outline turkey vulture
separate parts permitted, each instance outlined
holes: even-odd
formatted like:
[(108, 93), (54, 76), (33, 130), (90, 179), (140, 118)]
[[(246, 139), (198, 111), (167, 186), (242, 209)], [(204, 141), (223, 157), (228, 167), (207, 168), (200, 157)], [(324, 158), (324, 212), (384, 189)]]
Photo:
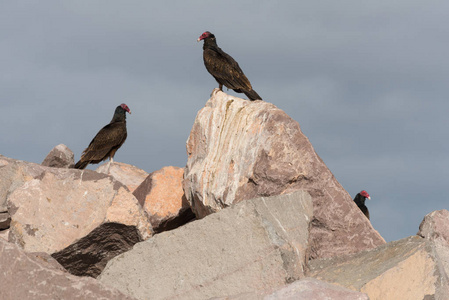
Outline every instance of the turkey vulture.
[(127, 137), (126, 120), (126, 112), (131, 113), (129, 107), (125, 104), (121, 104), (116, 108), (112, 119), (110, 123), (102, 128), (93, 139), (87, 148), (83, 152), (80, 160), (75, 164), (74, 168), (83, 169), (89, 164), (96, 164), (109, 158), (110, 158), (110, 162), (113, 162), (113, 158), (116, 152), (122, 145), (125, 141)]
[(233, 90), (238, 93), (243, 93), (251, 100), (263, 99), (253, 90), (249, 81), (237, 63), (233, 58), (217, 46), (215, 35), (207, 31), (198, 38), (198, 42), (204, 39), (203, 50), (203, 58), (205, 66), (208, 71), (215, 79), (219, 84), (219, 88), (221, 91), (224, 84), (228, 88)]
[(366, 199), (370, 200), (370, 197), (368, 193), (364, 190), (363, 190), (355, 196), (354, 201), (360, 209), (365, 215), (369, 220), (370, 218), (370, 217), (368, 209), (366, 205), (365, 206), (365, 201)]

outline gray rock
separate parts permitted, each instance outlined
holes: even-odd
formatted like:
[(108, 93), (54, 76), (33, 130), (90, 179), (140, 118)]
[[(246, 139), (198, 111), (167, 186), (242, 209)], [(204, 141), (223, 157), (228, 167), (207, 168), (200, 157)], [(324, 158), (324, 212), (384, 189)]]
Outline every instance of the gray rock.
[(312, 216), (312, 205), (310, 196), (305, 192), (299, 191), (292, 194), (248, 200), (197, 221), (192, 222), (175, 230), (161, 233), (144, 242), (137, 243), (133, 249), (112, 259), (97, 279), (139, 299), (201, 299), (280, 288), (288, 283), (304, 277), (309, 222)]
[(74, 166), (74, 154), (67, 146), (63, 144), (59, 144), (52, 149), (41, 164), (41, 165), (50, 167), (63, 168), (69, 168)]
[(9, 300), (17, 299), (24, 300), (71, 299), (94, 300), (100, 299), (119, 300), (132, 300), (133, 298), (120, 292), (113, 288), (104, 286), (93, 278), (87, 277), (77, 277), (65, 272), (63, 268), (49, 255), (45, 253), (26, 253), (17, 246), (0, 239), (0, 267), (2, 271), (0, 274), (0, 299)]
[(284, 112), (272, 104), (259, 101), (251, 102), (215, 91), (206, 105), (197, 115), (187, 143), (188, 160), (184, 176), (184, 192), (195, 214), (200, 218), (235, 203), (257, 197), (283, 194), (302, 189), (308, 191), (313, 198), (314, 214), (311, 231), (310, 257), (315, 258), (326, 257), (357, 252), (362, 250), (374, 248), (385, 243), (383, 239), (354, 203), (351, 197), (339, 183), (315, 151), (309, 140), (301, 131), (299, 124), (293, 120)]

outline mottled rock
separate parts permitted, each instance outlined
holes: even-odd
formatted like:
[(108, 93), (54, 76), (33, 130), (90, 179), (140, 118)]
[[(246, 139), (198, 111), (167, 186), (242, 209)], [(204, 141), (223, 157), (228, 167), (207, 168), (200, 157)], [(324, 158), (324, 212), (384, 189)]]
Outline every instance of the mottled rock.
[(151, 173), (133, 193), (148, 214), (152, 225), (155, 232), (160, 232), (173, 229), (185, 224), (195, 218), (188, 202), (185, 197), (182, 185), (184, 170), (183, 168), (170, 166)]
[(301, 190), (292, 194), (248, 200), (174, 230), (161, 233), (144, 242), (138, 243), (130, 250), (110, 260), (100, 276), (99, 280), (139, 299), (207, 299), (213, 297), (266, 290), (272, 291), (303, 277), (308, 236), (308, 225), (312, 215), (312, 205), (310, 196)]
[(312, 223), (310, 255), (312, 258), (325, 257), (357, 252), (366, 249), (370, 249), (385, 243), (383, 239), (354, 203), (351, 197), (338, 182), (315, 151), (306, 136), (301, 132), (299, 124), (271, 103), (258, 101), (252, 102), (231, 96), (219, 91), (214, 93), (206, 105), (197, 115), (187, 143), (188, 160), (183, 183), (186, 197), (192, 205), (192, 209), (199, 218), (217, 211), (234, 203), (260, 196), (278, 195), (301, 189), (307, 190), (313, 198), (314, 206), (314, 219)]
[(0, 267), (2, 271), (0, 274), (0, 299), (42, 300), (55, 299), (76, 299), (91, 300), (104, 299), (131, 300), (132, 298), (110, 287), (104, 286), (93, 278), (85, 277), (77, 277), (69, 274), (49, 255), (45, 253), (26, 253), (17, 246), (0, 239)]
[(63, 144), (59, 144), (52, 149), (41, 164), (44, 166), (60, 168), (70, 168), (74, 166), (74, 154), (67, 146)]
[(131, 165), (119, 162), (115, 162), (111, 163), (105, 163), (99, 166), (96, 170), (97, 172), (106, 174), (112, 176), (116, 180), (120, 182), (126, 186), (132, 193), (145, 179), (149, 174), (145, 171), (136, 167), (136, 166)]
[[(84, 250), (84, 260), (99, 263), (91, 268), (102, 269), (105, 264), (105, 259), (129, 249), (129, 244), (122, 241), (128, 240), (126, 236), (120, 236), (118, 231), (110, 231), (111, 237), (101, 237), (105, 239), (111, 239), (108, 250), (98, 243), (97, 237), (88, 234), (96, 229), (101, 230), (105, 224), (116, 223), (132, 227), (137, 231), (139, 238), (133, 242), (148, 239), (152, 234), (151, 225), (145, 213), (134, 196), (129, 192), (127, 188), (109, 176), (89, 170), (46, 168), (39, 177), (26, 181), (22, 186), (15, 189), (8, 197), (8, 204), (12, 220), (10, 228), (9, 239), (27, 251), (49, 253), (60, 252), (67, 258), (63, 259), (60, 254), (58, 258), (69, 271), (79, 274), (79, 270), (83, 265), (78, 266), (77, 270), (70, 270), (70, 264), (63, 263), (75, 259), (79, 254), (79, 247), (68, 247), (86, 236), (87, 241), (83, 240)], [(96, 252), (101, 252), (102, 258), (98, 260)], [(92, 273), (87, 269), (85, 275), (93, 275), (98, 273)], [(66, 250), (74, 249), (75, 253)]]
[(374, 249), (347, 256), (316, 260), (309, 263), (310, 270), (308, 276), (366, 293), (371, 300), (393, 300), (434, 299), (438, 300), (449, 299), (448, 279), (438, 255), (436, 255), (434, 242), (415, 236), (386, 244)]

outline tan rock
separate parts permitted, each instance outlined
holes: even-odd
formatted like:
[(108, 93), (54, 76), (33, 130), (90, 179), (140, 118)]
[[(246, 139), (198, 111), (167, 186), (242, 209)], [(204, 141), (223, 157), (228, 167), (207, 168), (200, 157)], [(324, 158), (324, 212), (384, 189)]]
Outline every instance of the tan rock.
[(134, 299), (110, 287), (104, 286), (93, 278), (73, 276), (66, 272), (52, 257), (45, 253), (26, 253), (16, 245), (12, 244), (0, 239), (0, 267), (2, 271), (0, 274), (0, 299), (8, 300), (19, 299), (23, 300), (30, 299), (37, 300), (60, 299), (76, 299), (91, 300), (104, 299), (131, 300)]
[(40, 178), (33, 179), (16, 189), (8, 198), (8, 202), (12, 219), (10, 231), (10, 239), (27, 251), (52, 253), (63, 249), (88, 234), (94, 229), (104, 223), (114, 222), (126, 225), (136, 226), (142, 238), (146, 239), (152, 235), (151, 226), (137, 201), (133, 195), (127, 191), (125, 187), (108, 176), (90, 170), (58, 169), (51, 168), (43, 172)]
[(152, 225), (155, 232), (160, 232), (173, 229), (190, 221), (196, 217), (191, 210), (190, 205), (186, 199), (183, 191), (182, 184), (184, 169), (177, 167), (170, 166), (151, 173), (139, 187), (133, 193), (148, 214)]
[(291, 194), (248, 200), (174, 230), (155, 235), (149, 240), (136, 244), (133, 249), (112, 259), (97, 279), (139, 299), (201, 299), (259, 291), (272, 291), (283, 286), (287, 283), (304, 277), (305, 258), (308, 240), (308, 225), (312, 216), (312, 202), (310, 196), (301, 190)]
[(375, 249), (343, 257), (317, 260), (310, 262), (309, 276), (365, 293), (373, 300), (380, 300), (449, 299), (448, 278), (437, 255), (435, 255), (435, 244), (419, 237), (414, 236), (386, 244)]
[[(44, 167), (23, 162), (17, 164), (9, 173), (22, 182), (21, 186), (15, 188), (9, 195), (7, 200), (11, 219), (9, 239), (27, 251), (36, 252), (55, 253), (55, 257), (72, 273), (79, 275), (97, 276), (105, 266), (107, 261), (114, 256), (130, 249), (135, 243), (151, 237), (152, 233), (151, 225), (145, 213), (137, 200), (126, 187), (109, 176), (88, 170), (63, 169)], [(84, 263), (73, 263), (84, 259)]]
[(301, 131), (298, 123), (290, 118), (287, 114), (272, 104), (260, 101), (251, 102), (215, 91), (206, 105), (197, 115), (187, 143), (188, 162), (186, 166), (183, 184), (186, 196), (196, 215), (200, 218), (235, 203), (260, 196), (278, 195), (301, 189), (307, 190), (312, 196), (314, 203), (314, 217), (311, 230), (311, 258), (326, 257), (350, 253), (372, 248), (385, 243), (383, 239), (353, 202), (351, 196), (346, 192), (316, 153), (308, 139)]
[(132, 193), (145, 179), (149, 174), (145, 171), (136, 167), (136, 166), (131, 165), (119, 162), (114, 162), (110, 164), (109, 163), (105, 163), (99, 166), (96, 170), (97, 172), (109, 175), (113, 177), (116, 180), (120, 182), (124, 185), (128, 187), (128, 188)]

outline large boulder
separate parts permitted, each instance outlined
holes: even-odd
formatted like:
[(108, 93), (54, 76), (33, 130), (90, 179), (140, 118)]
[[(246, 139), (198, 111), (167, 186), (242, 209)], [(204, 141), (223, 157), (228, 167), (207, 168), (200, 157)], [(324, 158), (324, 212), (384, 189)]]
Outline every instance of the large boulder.
[(111, 163), (107, 162), (99, 166), (96, 170), (97, 172), (109, 175), (126, 186), (132, 192), (146, 179), (149, 174), (145, 171), (135, 166), (119, 162), (115, 162)]
[(156, 233), (176, 228), (194, 219), (195, 217), (188, 202), (185, 197), (182, 184), (184, 169), (182, 168), (170, 166), (151, 173), (133, 193), (149, 216), (153, 228)]
[(187, 143), (188, 162), (186, 166), (183, 184), (186, 196), (192, 206), (193, 211), (200, 218), (235, 203), (256, 197), (284, 194), (301, 189), (307, 190), (313, 198), (314, 210), (311, 232), (310, 258), (329, 257), (369, 249), (385, 243), (383, 239), (354, 203), (351, 197), (338, 182), (315, 151), (308, 139), (301, 131), (298, 123), (292, 119), (284, 112), (268, 102), (243, 100), (215, 90), (211, 98), (197, 115)]
[[(7, 199), (11, 221), (9, 239), (27, 251), (33, 252), (58, 253), (54, 256), (73, 274), (95, 276), (99, 274), (105, 265), (108, 259), (129, 249), (135, 243), (151, 237), (152, 233), (151, 225), (145, 213), (134, 196), (129, 191), (126, 187), (109, 176), (89, 170), (61, 169), (38, 166), (22, 166), (20, 174), (29, 169), (36, 171), (21, 178), (24, 183), (9, 194)], [(88, 264), (80, 264), (72, 263), (80, 258), (84, 259)], [(83, 250), (76, 244), (82, 238)], [(104, 243), (98, 241), (109, 241)], [(70, 268), (75, 265), (75, 269)]]
[(435, 244), (431, 241), (415, 236), (386, 244), (374, 249), (346, 256), (310, 261), (308, 276), (366, 293), (371, 300), (412, 300), (433, 299), (438, 300), (449, 299), (449, 282), (440, 258), (435, 251)]
[(12, 244), (0, 239), (0, 267), (2, 271), (0, 274), (0, 299), (42, 300), (53, 299), (74, 299), (93, 300), (102, 299), (133, 300), (130, 296), (124, 294), (113, 288), (105, 286), (92, 278), (74, 276), (66, 272), (52, 257), (45, 253), (26, 253), (16, 245)]
[(41, 164), (44, 166), (60, 168), (69, 168), (74, 166), (74, 154), (67, 146), (63, 144), (59, 144), (52, 149)]
[(310, 196), (305, 192), (299, 191), (293, 194), (248, 200), (200, 220), (185, 225), (177, 229), (157, 234), (147, 241), (136, 244), (133, 249), (112, 259), (97, 279), (139, 299), (200, 299), (266, 290), (271, 291), (281, 287), (288, 283), (304, 277), (309, 222), (312, 216), (312, 205)]

